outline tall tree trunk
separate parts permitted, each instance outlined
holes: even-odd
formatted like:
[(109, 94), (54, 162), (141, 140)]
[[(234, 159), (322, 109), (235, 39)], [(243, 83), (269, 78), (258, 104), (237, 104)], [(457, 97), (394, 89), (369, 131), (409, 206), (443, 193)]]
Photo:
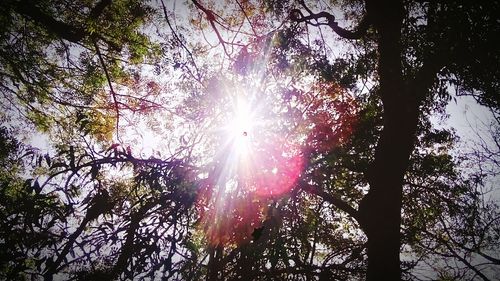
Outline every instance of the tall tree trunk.
[(374, 25), (378, 32), (378, 50), (379, 54), (378, 71), (380, 86), (378, 93), (382, 101), (384, 113), (384, 127), (375, 152), (375, 159), (366, 175), (371, 188), (361, 203), (359, 209), (361, 225), (368, 238), (368, 265), (367, 280), (401, 280), (400, 259), (400, 233), (402, 198), (402, 187), (404, 174), (408, 166), (409, 158), (414, 146), (414, 141), (418, 118), (418, 104), (415, 98), (411, 96), (404, 85), (401, 62), (401, 27), (404, 14), (402, 0), (384, 1), (367, 0), (367, 11), (372, 18)]

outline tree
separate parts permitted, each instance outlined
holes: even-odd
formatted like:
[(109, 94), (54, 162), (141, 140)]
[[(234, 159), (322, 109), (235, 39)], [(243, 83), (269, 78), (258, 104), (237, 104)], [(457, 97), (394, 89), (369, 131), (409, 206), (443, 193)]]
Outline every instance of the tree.
[[(374, 159), (366, 175), (371, 188), (358, 207), (360, 223), (368, 237), (368, 280), (378, 280), (383, 279), (398, 280), (400, 274), (399, 263), (400, 236), (399, 231), (403, 181), (415, 140), (420, 112), (427, 99), (433, 95), (432, 90), (440, 75), (456, 77), (461, 81), (453, 81), (469, 89), (483, 92), (485, 101), (494, 91), (494, 83), (485, 87), (475, 84), (480, 78), (474, 82), (468, 80), (464, 70), (474, 68), (475, 64), (457, 58), (458, 54), (484, 47), (475, 45), (464, 46), (462, 41), (454, 40), (452, 33), (463, 25), (454, 21), (460, 16), (476, 24), (475, 14), (486, 8), (483, 3), (472, 6), (467, 5), (467, 10), (457, 3), (423, 2), (420, 7), (400, 1), (378, 3), (367, 0), (365, 4), (366, 14), (355, 32), (347, 32), (338, 26), (333, 15), (326, 13), (312, 13), (303, 2), (302, 6), (310, 13), (304, 16), (298, 9), (292, 17), (297, 21), (315, 24), (311, 21), (324, 18), (327, 23), (318, 23), (327, 25), (340, 36), (349, 39), (360, 39), (369, 22), (377, 32), (378, 69), (379, 86), (377, 93), (383, 105), (383, 128), (377, 146)], [(430, 46), (415, 53), (404, 53), (402, 48), (411, 49), (411, 40), (402, 36), (404, 20), (411, 24), (413, 20), (411, 14), (412, 8), (418, 8), (427, 22), (418, 28), (414, 36), (423, 36)], [(490, 28), (495, 29), (493, 18), (485, 15), (485, 28), (481, 34), (468, 34), (464, 36), (478, 36), (483, 39), (488, 39)], [(451, 54), (447, 55), (443, 53), (443, 47), (451, 47)], [(497, 4), (492, 4), (491, 9), (499, 8)], [(491, 77), (498, 77), (497, 73), (493, 72)], [(418, 30), (427, 29), (418, 35)], [(494, 57), (495, 51), (488, 54)]]
[[(19, 229), (20, 236), (1, 231), (7, 258), (0, 261), (4, 278), (45, 278), (105, 279), (162, 278), (168, 279), (341, 280), (351, 279), (398, 280), (411, 277), (416, 265), (439, 256), (457, 259), (481, 278), (487, 279), (484, 269), (471, 264), (468, 254), (478, 253), (496, 265), (497, 259), (484, 250), (494, 248), (496, 206), (481, 206), (483, 198), (476, 193), (481, 181), (466, 180), (474, 171), (462, 170), (450, 151), (457, 140), (450, 131), (434, 129), (429, 116), (441, 113), (452, 96), (449, 86), (456, 86), (458, 95), (469, 94), (498, 112), (498, 48), (494, 39), (499, 30), (497, 1), (466, 3), (455, 1), (332, 1), (328, 4), (299, 1), (266, 1), (190, 2), (179, 11), (171, 2), (105, 1), (84, 2), (50, 1), (8, 1), (2, 4), (2, 48), (0, 53), (2, 105), (10, 115), (3, 116), (13, 131), (21, 129), (14, 121), (30, 124), (49, 135), (54, 148), (46, 154), (33, 150), (20, 156), (18, 141), (1, 133), (9, 165), (24, 167), (18, 171), (7, 166), (2, 172), (2, 229)], [(162, 139), (153, 152), (143, 152), (139, 141), (161, 135)], [(401, 251), (409, 251), (411, 262), (401, 262)], [(347, 52), (329, 46), (339, 43)], [(347, 20), (339, 21), (341, 11)]]
[[(476, 141), (471, 141), (470, 146), (466, 142), (461, 148), (462, 153), (460, 159), (463, 164), (461, 172), (467, 174), (465, 186), (469, 186), (466, 198), (456, 198), (453, 204), (447, 203), (449, 211), (445, 212), (446, 216), (440, 215), (434, 228), (425, 227), (424, 234), (415, 247), (421, 248), (423, 253), (428, 252), (441, 258), (445, 262), (438, 263), (436, 270), (456, 279), (474, 279), (489, 280), (497, 274), (498, 270), (495, 265), (500, 264), (495, 250), (498, 244), (498, 238), (499, 231), (497, 226), (498, 214), (498, 200), (495, 195), (496, 177), (498, 173), (497, 156), (499, 150), (496, 139), (498, 138), (498, 119), (493, 118), (490, 123), (480, 123), (478, 127), (471, 127), (476, 137)], [(454, 196), (447, 196), (448, 200)], [(456, 266), (457, 262), (462, 266)], [(453, 266), (449, 265), (454, 262)]]

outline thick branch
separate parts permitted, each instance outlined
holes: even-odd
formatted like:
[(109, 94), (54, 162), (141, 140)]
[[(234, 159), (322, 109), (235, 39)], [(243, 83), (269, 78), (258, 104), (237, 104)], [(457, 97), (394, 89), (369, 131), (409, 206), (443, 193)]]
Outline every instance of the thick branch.
[[(39, 24), (49, 31), (64, 39), (65, 39), (71, 42), (77, 43), (85, 37), (90, 35), (85, 29), (73, 26), (64, 22), (55, 19), (41, 10), (36, 6), (34, 1), (25, 0), (14, 2), (13, 6), (15, 11), (20, 14), (25, 16)], [(91, 11), (88, 18), (97, 19), (101, 15), (105, 8), (111, 4), (111, 0), (101, 0)]]
[[(319, 13), (311, 13), (306, 16), (298, 9), (293, 9), (290, 14), (291, 20), (298, 22), (305, 22), (311, 25), (328, 25), (335, 33), (344, 38), (353, 40), (360, 39), (365, 35), (371, 23), (368, 14), (363, 17), (358, 26), (354, 31), (348, 30), (338, 26), (338, 24), (335, 20), (335, 16), (327, 12), (323, 11)], [(321, 19), (326, 19), (326, 23), (312, 23), (311, 20), (319, 21)]]
[(78, 42), (87, 35), (88, 35), (83, 29), (75, 27), (63, 22), (57, 20), (46, 14), (37, 7), (33, 2), (29, 1), (21, 1), (19, 2), (15, 2), (14, 6), (14, 10), (18, 13), (25, 16), (39, 24), (54, 34), (71, 42), (77, 43)]
[(323, 199), (327, 202), (333, 205), (339, 209), (345, 212), (355, 219), (355, 220), (359, 222), (358, 215), (358, 211), (352, 207), (346, 202), (341, 199), (340, 196), (334, 194), (330, 194), (318, 188), (308, 184), (304, 183), (300, 185), (301, 189), (311, 194), (317, 195)]
[(161, 196), (156, 198), (152, 198), (144, 203), (137, 211), (131, 211), (129, 217), (130, 222), (126, 231), (125, 237), (125, 241), (121, 248), (121, 251), (115, 264), (111, 272), (111, 277), (116, 280), (120, 275), (120, 274), (126, 271), (128, 263), (134, 254), (137, 250), (134, 241), (136, 237), (136, 230), (140, 227), (140, 223), (144, 218), (146, 213), (157, 205), (168, 200), (170, 195), (162, 194)]
[[(437, 79), (437, 75), (443, 67), (445, 67), (448, 62), (448, 50), (442, 46), (442, 42), (438, 40), (424, 53), (422, 65), (418, 70), (414, 78), (408, 88), (410, 91), (414, 91), (413, 95), (419, 104), (421, 100), (425, 99)], [(427, 17), (427, 32), (432, 33), (433, 29), (437, 28), (435, 20), (435, 11), (436, 7), (431, 2)]]

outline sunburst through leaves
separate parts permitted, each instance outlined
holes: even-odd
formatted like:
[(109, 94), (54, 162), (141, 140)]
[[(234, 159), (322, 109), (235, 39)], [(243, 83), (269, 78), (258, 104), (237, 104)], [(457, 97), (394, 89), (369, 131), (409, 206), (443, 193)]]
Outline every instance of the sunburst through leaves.
[(217, 107), (215, 119), (216, 151), (212, 167), (202, 185), (198, 201), (201, 217), (200, 222), (208, 241), (213, 245), (250, 241), (254, 229), (259, 228), (267, 216), (267, 211), (269, 204), (289, 193), (298, 183), (309, 155), (311, 145), (324, 151), (342, 141), (351, 129), (352, 121), (345, 116), (354, 117), (354, 105), (351, 98), (348, 103), (340, 98), (342, 92), (339, 87), (328, 83), (312, 86), (304, 83), (305, 90), (284, 90), (274, 78), (266, 76), (265, 65), (268, 61), (267, 55), (261, 58), (248, 56), (246, 62), (254, 68), (247, 67), (244, 75), (214, 79), (211, 87), (217, 89), (212, 106)]

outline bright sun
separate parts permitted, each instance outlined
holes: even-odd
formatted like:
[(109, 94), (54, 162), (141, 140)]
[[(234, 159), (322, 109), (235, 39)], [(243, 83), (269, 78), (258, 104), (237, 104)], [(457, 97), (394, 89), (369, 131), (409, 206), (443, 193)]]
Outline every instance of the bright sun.
[(282, 119), (273, 112), (272, 103), (263, 97), (255, 94), (259, 90), (228, 83), (226, 90), (227, 97), (220, 106), (225, 109), (218, 123), (217, 136), (224, 140), (224, 144), (214, 148), (221, 161), (216, 162), (217, 167), (213, 177), (208, 177), (207, 193), (206, 198), (202, 198), (207, 206), (203, 219), (210, 243), (223, 243), (233, 240), (237, 242), (259, 225), (267, 207), (268, 199), (275, 199), (291, 190), (299, 177), (303, 166), (303, 161), (295, 145), (287, 140), (280, 129)]
[(249, 152), (251, 144), (250, 140), (251, 140), (254, 127), (254, 113), (250, 109), (249, 105), (246, 101), (242, 99), (238, 99), (234, 109), (234, 112), (229, 124), (228, 129), (233, 147), (234, 152), (235, 152), (240, 156), (245, 156)]

